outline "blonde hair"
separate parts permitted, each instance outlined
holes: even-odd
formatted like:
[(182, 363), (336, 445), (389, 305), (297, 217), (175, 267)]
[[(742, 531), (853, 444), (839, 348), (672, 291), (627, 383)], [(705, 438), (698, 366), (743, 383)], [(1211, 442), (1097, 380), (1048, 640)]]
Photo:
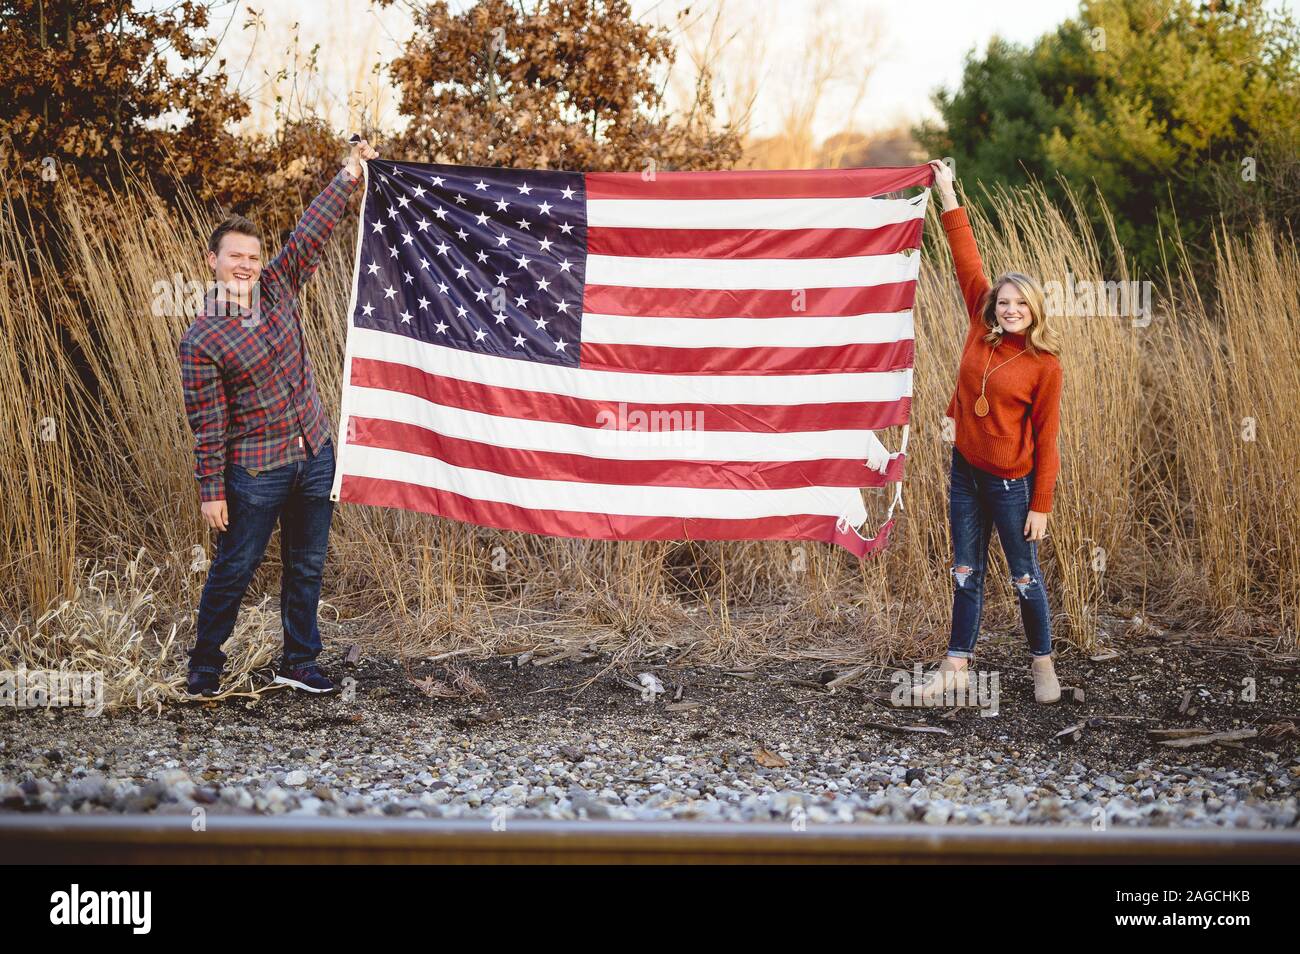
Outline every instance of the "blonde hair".
[(1031, 323), (1025, 334), (1026, 346), (1030, 353), (1044, 352), (1059, 356), (1061, 349), (1060, 338), (1049, 322), (1045, 304), (1045, 293), (1038, 281), (1027, 275), (1012, 270), (999, 274), (991, 284), (985, 296), (981, 309), (981, 318), (988, 331), (984, 340), (992, 344), (1000, 338), (999, 327), (996, 314), (997, 297), (1004, 285), (1010, 284), (1016, 287), (1028, 306)]

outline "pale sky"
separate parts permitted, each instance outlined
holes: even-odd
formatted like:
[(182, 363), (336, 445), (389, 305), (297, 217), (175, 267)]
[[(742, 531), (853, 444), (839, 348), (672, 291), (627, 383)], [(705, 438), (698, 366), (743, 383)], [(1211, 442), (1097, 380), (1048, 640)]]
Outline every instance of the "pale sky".
[(963, 56), (973, 45), (982, 49), (994, 33), (1018, 42), (1030, 42), (1078, 10), (1078, 0), (921, 0), (912, 4), (886, 0), (719, 0), (702, 3), (642, 0), (632, 5), (637, 14), (672, 25), (676, 8), (688, 6), (693, 18), (707, 19), (721, 7), (735, 39), (734, 56), (725, 57), (721, 80), (739, 81), (749, 63), (762, 60), (753, 131), (758, 136), (775, 133), (779, 115), (793, 97), (795, 88), (807, 88), (818, 42), (830, 46), (837, 69), (819, 103), (814, 127), (821, 139), (850, 125), (871, 132), (935, 116), (929, 96), (936, 86), (955, 87), (960, 80)]
[[(750, 132), (759, 137), (773, 134), (794, 116), (803, 119), (818, 140), (850, 127), (875, 132), (935, 115), (929, 98), (936, 87), (954, 88), (960, 80), (963, 57), (973, 46), (982, 51), (993, 34), (1027, 44), (1078, 10), (1078, 0), (824, 0), (631, 0), (636, 16), (671, 28), (679, 59), (666, 87), (675, 101), (688, 94), (695, 63), (707, 58), (715, 73), (715, 98), (721, 115), (735, 115), (750, 101)], [(238, 1), (216, 9), (211, 32), (224, 37), (220, 55), (255, 107), (250, 127), (266, 129), (273, 125), (276, 105), (292, 114), (312, 106), (340, 129), (351, 129), (360, 111), (391, 129), (402, 123), (387, 75), (374, 69), (388, 65), (411, 30), (410, 14), (399, 4), (380, 11), (364, 0), (279, 0), (274, 4)], [(316, 45), (319, 81), (295, 80), (294, 63), (303, 65)], [(1296, 12), (1297, 0), (1273, 0), (1270, 6)], [(259, 25), (248, 28), (249, 10), (261, 8)], [(450, 0), (453, 8), (468, 6), (467, 0)], [(691, 11), (685, 20), (675, 16), (684, 7)]]

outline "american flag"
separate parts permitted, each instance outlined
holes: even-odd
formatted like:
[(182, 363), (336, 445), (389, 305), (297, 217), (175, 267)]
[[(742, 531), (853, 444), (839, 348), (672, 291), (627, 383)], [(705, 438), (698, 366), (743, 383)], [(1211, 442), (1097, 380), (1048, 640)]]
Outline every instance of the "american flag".
[[(500, 529), (595, 539), (780, 539), (835, 542), (862, 556), (884, 545), (901, 492), (912, 384), (914, 298), (931, 167), (721, 172), (578, 173), (369, 160), (349, 313), (334, 500), (409, 509)], [(861, 489), (898, 483), (883, 526), (870, 538), (860, 531), (868, 517)], [(904, 424), (901, 447), (890, 455), (873, 431)], [(928, 187), (912, 198), (882, 197), (915, 186)]]

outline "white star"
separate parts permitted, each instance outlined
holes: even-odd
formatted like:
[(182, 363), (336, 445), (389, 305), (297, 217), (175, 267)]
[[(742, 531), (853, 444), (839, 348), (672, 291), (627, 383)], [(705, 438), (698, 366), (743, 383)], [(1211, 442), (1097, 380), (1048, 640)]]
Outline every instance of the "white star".
[(367, 303), (361, 309), (363, 313), (367, 318), (374, 310), (373, 306)]
[(557, 311), (567, 314), (567, 310), (569, 305), (566, 301), (560, 300), (562, 301), (557, 302), (556, 307)]
[(437, 333), (441, 334), (445, 334), (446, 330), (448, 326), (444, 323), (440, 321), (434, 326)]
[(379, 267), (375, 262), (371, 262), (367, 267), (368, 272), (372, 275), (378, 273)]
[(477, 260), (481, 263), (485, 263), (487, 260), (487, 255), (484, 251), (480, 250), (476, 255)]
[(408, 205), (410, 201), (405, 195), (399, 197), (399, 206), (404, 209)]
[(526, 220), (522, 219), (517, 223), (521, 229), (526, 231), (530, 230), (530, 223)]
[(444, 181), (442, 177), (438, 176), (435, 176), (430, 179), (432, 185), (438, 186), (442, 186)]
[(380, 220), (376, 220), (372, 225), (372, 231), (379, 234), (386, 224)]
[(544, 318), (536, 318), (536, 324), (538, 329), (545, 329), (547, 322)]
[(457, 311), (458, 317), (464, 318), (468, 314), (466, 309), (462, 306), (457, 306)]
[(475, 189), (478, 191), (482, 191), (487, 189), (487, 184), (481, 180), (475, 184)]
[(464, 205), (467, 201), (462, 194), (458, 193), (455, 198), (456, 203), (459, 204)]
[(572, 224), (564, 223), (560, 225), (560, 229), (565, 235), (570, 234), (573, 228)]
[(486, 213), (481, 213), (476, 216), (479, 225), (485, 225), (488, 221), (489, 218)]
[(563, 352), (566, 347), (567, 347), (567, 343), (562, 339), (561, 339), (556, 342), (556, 350)]
[(503, 313), (497, 313), (495, 317), (498, 324), (503, 324), (507, 319), (507, 314)]
[(508, 208), (508, 203), (503, 199), (497, 201), (496, 206), (499, 211), (504, 211)]
[(396, 217), (397, 213), (390, 205), (387, 209), (388, 216), (390, 219)]
[(549, 281), (543, 278), (538, 280), (538, 286), (539, 290), (546, 291), (549, 287)]
[(524, 308), (527, 304), (527, 300), (521, 295), (516, 298), (516, 303), (520, 308)]
[(475, 330), (475, 340), (480, 341), (486, 337), (486, 332), (481, 329)]
[(404, 275), (404, 281), (409, 284), (413, 282), (413, 276), (407, 271)]
[(422, 217), (417, 224), (418, 229), (422, 232), (426, 230), (430, 227), (431, 223), (427, 220)]
[(409, 245), (413, 240), (413, 236), (408, 232), (402, 233), (403, 239), (403, 243)]
[(423, 310), (427, 310), (430, 303), (430, 301), (424, 297), (422, 295), (418, 300), (419, 307)]
[(549, 203), (544, 201), (539, 207), (539, 212), (544, 215), (548, 215), (549, 217), (551, 206)]
[(566, 186), (562, 193), (565, 199), (572, 199), (574, 192), (571, 188)]
[(385, 287), (385, 298), (387, 299), (395, 297), (397, 289), (390, 287)]
[(531, 191), (531, 187), (525, 182), (522, 186), (517, 187), (519, 192), (524, 195), (528, 195)]
[(458, 278), (465, 278), (469, 271), (463, 266), (457, 266), (456, 273)]
[(427, 259), (422, 257), (420, 260), (422, 270), (428, 270), (429, 266), (429, 263)]
[(389, 249), (390, 257), (395, 259), (398, 255), (398, 249), (394, 246), (390, 246)]
[(531, 260), (526, 257), (522, 255), (517, 259), (519, 267), (524, 268), (529, 264)]
[(498, 273), (497, 278), (497, 282), (500, 286), (506, 284), (508, 280), (506, 275), (502, 273)]
[(448, 251), (449, 247), (445, 242), (440, 242), (438, 246), (436, 246), (436, 250), (439, 255), (446, 256)]
[(468, 237), (467, 233), (462, 229), (458, 230), (455, 234), (464, 242)]
[(418, 186), (412, 191), (416, 197), (423, 197), (425, 191), (422, 186)]
[(545, 238), (539, 241), (539, 247), (543, 252), (549, 251), (550, 246), (553, 244), (550, 240)]
[(440, 293), (447, 296), (449, 290), (447, 285), (443, 282), (440, 281), (437, 286)]
[(506, 235), (498, 236), (498, 245), (503, 246), (508, 246), (509, 239)]
[(440, 221), (445, 220), (446, 216), (448, 213), (446, 209), (440, 206), (434, 209), (434, 214)]
[(475, 290), (474, 294), (477, 300), (481, 302), (481, 301), (485, 300), (488, 295), (486, 291), (479, 289), (480, 290)]
[(516, 346), (522, 346), (525, 340), (522, 335), (518, 335), (514, 338), (514, 342)]
[(407, 311), (403, 310), (400, 314), (403, 323), (410, 323), (413, 316)]
[(571, 267), (571, 263), (566, 259), (559, 264), (561, 271), (568, 272)]

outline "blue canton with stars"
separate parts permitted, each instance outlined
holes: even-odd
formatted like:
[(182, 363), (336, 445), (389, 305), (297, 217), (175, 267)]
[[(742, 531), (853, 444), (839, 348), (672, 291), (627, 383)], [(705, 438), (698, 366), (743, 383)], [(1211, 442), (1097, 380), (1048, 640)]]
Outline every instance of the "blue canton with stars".
[(354, 325), (473, 352), (575, 367), (579, 364), (587, 234), (584, 182), (582, 173), (399, 162), (368, 160), (369, 185), (365, 196)]

